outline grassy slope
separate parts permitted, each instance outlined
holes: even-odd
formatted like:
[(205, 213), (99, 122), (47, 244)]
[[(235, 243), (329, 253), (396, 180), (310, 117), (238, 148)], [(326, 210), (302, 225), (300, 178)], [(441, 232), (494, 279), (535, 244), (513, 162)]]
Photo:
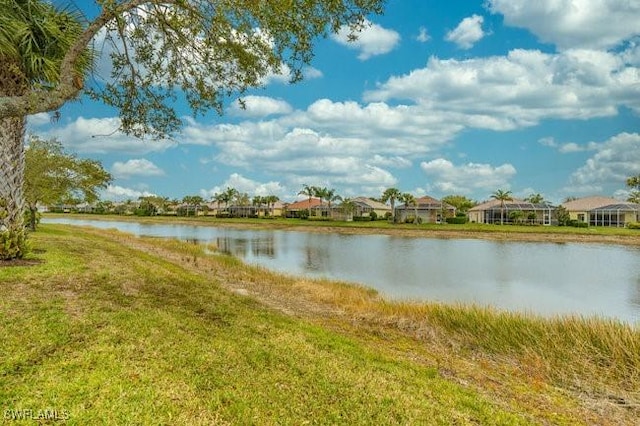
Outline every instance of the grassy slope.
[[(556, 368), (526, 343), (515, 352), (499, 343), (464, 337), (474, 333), (489, 333), (513, 323), (487, 312), (462, 309), (463, 315), (431, 308), (391, 305), (378, 301), (368, 292), (332, 283), (301, 281), (245, 266), (224, 256), (203, 256), (200, 248), (178, 243), (134, 239), (117, 234), (73, 230), (62, 226), (45, 226), (32, 237), (42, 263), (35, 266), (0, 268), (3, 296), (0, 300), (0, 397), (1, 409), (68, 410), (71, 424), (228, 424), (299, 424), (305, 421), (317, 424), (561, 424), (632, 424), (638, 399), (628, 390), (639, 384), (637, 375), (613, 391), (627, 399), (623, 408), (600, 398), (580, 398), (576, 392), (557, 386), (568, 381), (545, 370)], [(305, 311), (294, 299), (289, 306), (282, 299), (305, 296), (310, 311), (323, 304), (344, 314), (285, 315), (253, 298), (227, 291), (242, 285), (279, 308), (298, 314)], [(582, 391), (591, 394), (601, 386), (611, 391), (611, 381), (586, 378)], [(637, 332), (614, 326), (630, 339), (627, 349), (634, 352), (640, 339)], [(454, 324), (462, 319), (470, 323), (487, 322), (484, 331)], [(618, 373), (600, 365), (604, 376), (624, 374), (625, 363)], [(411, 317), (431, 318), (429, 324)], [(337, 305), (341, 298), (352, 307)]]

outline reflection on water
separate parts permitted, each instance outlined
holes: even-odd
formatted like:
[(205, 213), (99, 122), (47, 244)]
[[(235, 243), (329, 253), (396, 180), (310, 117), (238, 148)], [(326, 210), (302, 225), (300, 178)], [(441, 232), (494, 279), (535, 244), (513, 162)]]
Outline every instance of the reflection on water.
[(640, 322), (640, 248), (609, 245), (506, 242), (476, 240), (409, 238), (379, 235), (320, 234), (290, 231), (241, 230), (203, 226), (173, 225), (145, 225), (127, 222), (86, 221), (63, 218), (47, 219), (43, 222), (88, 225), (104, 228), (114, 228), (139, 235), (178, 238), (215, 244), (219, 251), (239, 257), (250, 263), (291, 274), (335, 279), (360, 283), (374, 288), (390, 298), (452, 302), (469, 302), (506, 309), (532, 312), (544, 315), (567, 314), (599, 315), (618, 318), (633, 323)]

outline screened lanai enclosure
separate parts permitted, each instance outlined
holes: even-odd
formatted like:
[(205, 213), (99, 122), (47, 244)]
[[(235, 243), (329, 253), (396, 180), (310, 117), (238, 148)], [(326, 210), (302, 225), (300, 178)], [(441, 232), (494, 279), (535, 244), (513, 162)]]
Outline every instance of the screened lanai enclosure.
[(638, 222), (640, 218), (640, 206), (636, 204), (626, 203), (621, 203), (604, 206), (589, 211), (589, 226), (596, 226), (624, 227), (629, 223)]
[(548, 203), (533, 203), (522, 201), (508, 201), (503, 204), (498, 200), (494, 200), (481, 204), (469, 210), (468, 214), (470, 222), (475, 223), (498, 224), (527, 224), (546, 225), (557, 224), (557, 219), (554, 206)]

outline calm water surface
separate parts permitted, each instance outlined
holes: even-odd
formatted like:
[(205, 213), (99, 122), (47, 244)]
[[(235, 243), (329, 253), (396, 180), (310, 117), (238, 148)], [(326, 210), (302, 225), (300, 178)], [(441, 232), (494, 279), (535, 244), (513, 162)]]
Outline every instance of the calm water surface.
[(145, 224), (61, 218), (45, 218), (42, 222), (92, 226), (104, 229), (113, 228), (138, 235), (193, 240), (215, 244), (222, 251), (241, 258), (247, 262), (290, 274), (329, 278), (359, 283), (376, 289), (389, 298), (451, 302), (476, 303), (514, 311), (527, 311), (546, 316), (561, 314), (596, 315), (615, 318), (640, 325), (640, 248), (613, 245), (506, 242), (465, 239), (442, 239), (398, 237), (382, 235), (348, 235), (269, 230), (245, 230), (205, 226)]

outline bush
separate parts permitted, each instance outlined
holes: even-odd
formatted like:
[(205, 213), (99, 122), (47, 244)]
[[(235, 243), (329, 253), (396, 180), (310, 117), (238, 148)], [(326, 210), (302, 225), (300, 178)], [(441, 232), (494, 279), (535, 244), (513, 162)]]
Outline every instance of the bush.
[[(411, 224), (415, 223), (415, 217), (408, 217), (405, 219), (405, 223), (411, 223)], [(417, 218), (417, 223), (420, 224), (422, 223), (422, 218), (420, 217)]]
[(465, 216), (457, 216), (455, 217), (450, 217), (445, 219), (446, 223), (451, 224), (466, 224), (468, 220), (469, 219)]
[(576, 220), (569, 220), (566, 225), (569, 226), (579, 228), (586, 228), (590, 225), (588, 223)]
[(631, 222), (633, 223), (629, 223), (626, 225), (628, 229), (640, 229), (640, 222)]
[(376, 212), (375, 211), (371, 211), (369, 215), (371, 221), (373, 221), (377, 220), (378, 216)]

